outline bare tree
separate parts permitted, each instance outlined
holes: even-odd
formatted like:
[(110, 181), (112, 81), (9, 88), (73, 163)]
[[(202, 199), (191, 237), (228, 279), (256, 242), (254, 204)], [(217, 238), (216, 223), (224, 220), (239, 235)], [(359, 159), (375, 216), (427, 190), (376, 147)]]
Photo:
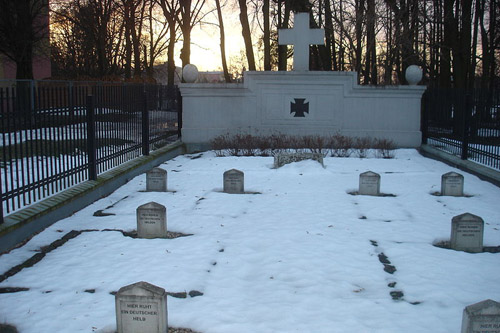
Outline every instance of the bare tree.
[(161, 7), (166, 20), (169, 26), (169, 42), (167, 52), (167, 63), (168, 75), (167, 79), (168, 85), (173, 85), (175, 76), (175, 69), (174, 50), (176, 39), (176, 27), (177, 17), (181, 11), (178, 0), (157, 0)]
[(240, 20), (242, 27), (242, 33), (244, 41), (247, 59), (248, 65), (248, 70), (252, 71), (256, 71), (255, 59), (253, 49), (250, 26), (248, 19), (248, 10), (246, 0), (238, 0), (240, 9)]
[(220, 2), (219, 0), (214, 0), (216, 1), (216, 5), (219, 24), (220, 38), (220, 47), (222, 64), (224, 76), (226, 82), (231, 82), (231, 79), (228, 70), (227, 61), (226, 63), (225, 43), (225, 39), (224, 28), (223, 19)]
[(191, 31), (193, 27), (201, 21), (205, 14), (202, 14), (202, 10), (205, 4), (205, 0), (181, 0), (180, 3), (180, 15), (177, 16), (177, 20), (182, 32), (183, 38), (183, 44), (180, 57), (182, 61), (182, 67), (190, 63), (191, 45)]
[(33, 79), (33, 56), (36, 51), (40, 53), (48, 51), (42, 49), (44, 40), (48, 45), (49, 32), (48, 9), (48, 2), (45, 0), (0, 0), (0, 53), (12, 61), (16, 64), (16, 79)]

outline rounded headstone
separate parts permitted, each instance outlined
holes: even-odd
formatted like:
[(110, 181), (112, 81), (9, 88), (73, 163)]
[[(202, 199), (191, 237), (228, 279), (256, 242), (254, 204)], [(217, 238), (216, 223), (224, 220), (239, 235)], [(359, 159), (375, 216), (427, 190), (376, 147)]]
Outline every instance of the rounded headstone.
[(196, 66), (191, 64), (186, 64), (188, 65), (184, 66), (182, 73), (184, 81), (187, 83), (193, 83), (197, 80), (199, 72)]
[(415, 65), (411, 65), (406, 69), (405, 76), (405, 77), (409, 85), (416, 85), (421, 81), (422, 77), (422, 70), (419, 66)]

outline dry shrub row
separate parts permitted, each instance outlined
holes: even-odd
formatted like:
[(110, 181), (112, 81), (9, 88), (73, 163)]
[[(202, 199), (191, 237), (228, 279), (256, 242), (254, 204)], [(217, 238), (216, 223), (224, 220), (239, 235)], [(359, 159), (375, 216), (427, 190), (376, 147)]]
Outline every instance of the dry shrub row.
[(395, 146), (391, 140), (383, 139), (374, 139), (367, 137), (353, 138), (337, 134), (329, 137), (317, 136), (292, 136), (279, 134), (275, 134), (267, 136), (253, 136), (249, 134), (240, 134), (232, 135), (226, 134), (214, 138), (211, 142), (211, 147), (215, 151), (217, 156), (273, 156), (281, 152), (293, 152), (306, 151), (316, 153), (320, 153), (324, 156), (343, 157), (355, 156), (361, 158), (367, 157), (369, 150), (372, 149), (376, 150), (376, 156), (380, 158), (393, 158)]

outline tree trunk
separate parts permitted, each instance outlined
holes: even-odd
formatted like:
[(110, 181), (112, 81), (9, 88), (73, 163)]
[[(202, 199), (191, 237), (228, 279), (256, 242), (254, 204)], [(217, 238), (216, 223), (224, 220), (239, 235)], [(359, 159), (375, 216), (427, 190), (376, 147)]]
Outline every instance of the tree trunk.
[(181, 0), (181, 11), (182, 17), (181, 28), (183, 36), (183, 45), (181, 51), (180, 58), (182, 62), (182, 67), (183, 67), (190, 63), (190, 48), (191, 40), (190, 42), (191, 30), (191, 0)]
[(216, 4), (219, 23), (220, 37), (220, 45), (222, 64), (225, 81), (227, 83), (231, 82), (231, 79), (228, 70), (227, 61), (226, 63), (225, 44), (225, 38), (223, 20), (220, 4), (220, 0), (215, 0)]
[[(278, 0), (278, 29), (287, 29), (289, 21), (290, 15), (290, 10), (289, 1), (287, 0), (284, 1), (285, 4), (284, 9), (284, 14), (281, 13), (281, 8), (282, 8), (281, 4), (284, 0)], [(287, 69), (288, 48), (287, 45), (278, 45), (278, 71), (286, 71)], [(282, 18), (283, 15), (283, 20)]]
[(242, 27), (242, 34), (243, 36), (248, 64), (248, 71), (255, 71), (256, 69), (253, 47), (251, 39), (251, 33), (249, 24), (246, 0), (238, 0), (240, 8), (240, 20)]
[(175, 68), (174, 51), (176, 38), (175, 27), (175, 20), (173, 20), (175, 19), (169, 20), (169, 27), (170, 31), (169, 35), (170, 35), (168, 47), (167, 52), (167, 68), (168, 72), (167, 79), (167, 83), (169, 86), (174, 85), (175, 74), (176, 66)]
[(443, 35), (443, 39), (441, 49), (440, 70), (440, 87), (451, 87), (451, 51), (453, 44), (453, 34), (457, 34), (459, 32), (454, 30), (455, 26), (454, 23), (453, 8), (453, 4), (455, 0), (444, 0), (443, 12), (444, 18)]
[(334, 65), (333, 67), (336, 71), (337, 65), (335, 61), (335, 40), (333, 28), (333, 16), (332, 14), (330, 0), (324, 0), (325, 16), (325, 33), (326, 49), (325, 70), (332, 70), (332, 60)]
[[(471, 14), (472, 0), (463, 0), (459, 1), (457, 0), (456, 5), (456, 9), (455, 11), (457, 16), (455, 20), (455, 25), (456, 29), (455, 34), (458, 35), (454, 38), (453, 57), (453, 69), (455, 86), (461, 88), (466, 88), (469, 80), (469, 73), (471, 58), (471, 27), (472, 23), (471, 18)], [(458, 23), (459, 19), (461, 21), (460, 28)]]
[(263, 0), (263, 24), (264, 32), (263, 36), (264, 52), (264, 71), (271, 71), (271, 61), (270, 30), (270, 26), (269, 7), (270, 5), (269, 0)]
[(376, 51), (375, 21), (375, 0), (367, 0), (367, 31), (366, 54), (366, 61), (365, 80), (365, 84), (370, 84), (377, 85), (377, 74)]
[(355, 71), (361, 76), (362, 62), (362, 35), (363, 31), (364, 11), (364, 4), (365, 0), (356, 0), (355, 3), (356, 16), (355, 29), (356, 40), (355, 59)]

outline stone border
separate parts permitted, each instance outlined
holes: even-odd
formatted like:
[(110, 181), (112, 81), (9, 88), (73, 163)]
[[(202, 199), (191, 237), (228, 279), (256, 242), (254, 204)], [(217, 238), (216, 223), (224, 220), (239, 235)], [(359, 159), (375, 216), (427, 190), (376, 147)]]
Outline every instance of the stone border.
[(16, 212), (4, 217), (4, 223), (0, 225), (0, 254), (9, 251), (42, 230), (56, 222), (71, 215), (99, 199), (108, 195), (135, 177), (166, 161), (186, 152), (185, 146), (182, 142), (178, 141), (162, 148), (151, 152), (149, 156), (142, 156), (127, 162), (100, 175), (96, 181), (86, 181), (73, 187)]
[(422, 144), (419, 150), (420, 154), (426, 157), (434, 159), (445, 163), (451, 166), (475, 175), (481, 179), (489, 182), (495, 185), (500, 187), (500, 172), (488, 167), (484, 166), (472, 161), (468, 160), (463, 160), (459, 157), (445, 151), (437, 149), (433, 146), (426, 144)]

